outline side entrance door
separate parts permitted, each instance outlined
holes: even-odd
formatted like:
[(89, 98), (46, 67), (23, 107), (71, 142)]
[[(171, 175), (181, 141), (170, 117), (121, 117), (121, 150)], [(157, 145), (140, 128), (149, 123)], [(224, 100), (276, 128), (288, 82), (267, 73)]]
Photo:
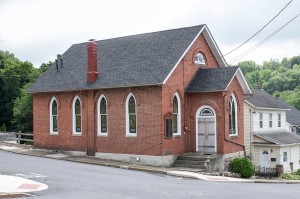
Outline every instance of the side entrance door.
[(196, 134), (197, 132), (196, 139), (196, 151), (206, 153), (212, 153), (216, 152), (216, 119), (214, 110), (210, 107), (202, 107), (197, 111), (197, 115)]

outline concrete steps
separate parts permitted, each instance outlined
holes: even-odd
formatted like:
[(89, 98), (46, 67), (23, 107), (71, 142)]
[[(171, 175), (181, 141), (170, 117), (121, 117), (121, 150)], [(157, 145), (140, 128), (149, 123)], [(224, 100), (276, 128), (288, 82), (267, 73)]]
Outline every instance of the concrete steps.
[(184, 169), (184, 168), (191, 169), (196, 169), (199, 171), (206, 172), (211, 169), (208, 169), (214, 167), (214, 165), (211, 165), (216, 161), (212, 161), (216, 158), (220, 157), (219, 155), (215, 154), (210, 154), (192, 153), (184, 153), (186, 154), (179, 155), (175, 161), (173, 165), (173, 167)]

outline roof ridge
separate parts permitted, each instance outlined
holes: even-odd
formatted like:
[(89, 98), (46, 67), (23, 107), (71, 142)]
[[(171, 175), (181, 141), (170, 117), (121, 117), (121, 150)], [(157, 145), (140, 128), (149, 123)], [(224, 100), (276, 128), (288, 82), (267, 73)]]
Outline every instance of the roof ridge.
[[(144, 35), (156, 33), (160, 33), (164, 32), (180, 30), (182, 29), (193, 28), (204, 26), (206, 26), (206, 24), (200, 24), (202, 25), (189, 26), (185, 27), (177, 28), (162, 30), (159, 31), (159, 30), (151, 32), (138, 33), (138, 34), (127, 35), (115, 37), (98, 40), (95, 40), (95, 42), (108, 41), (108, 40), (121, 39), (128, 37), (130, 37)], [(75, 43), (71, 45), (76, 45), (85, 44), (89, 42), (87, 41), (85, 42)]]

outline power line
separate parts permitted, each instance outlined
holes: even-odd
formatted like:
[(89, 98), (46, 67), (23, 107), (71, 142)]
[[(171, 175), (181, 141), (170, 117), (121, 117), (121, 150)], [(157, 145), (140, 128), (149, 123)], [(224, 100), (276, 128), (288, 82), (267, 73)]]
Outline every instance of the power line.
[(299, 16), (300, 16), (300, 13), (298, 13), (295, 17), (290, 20), (282, 26), (267, 37), (254, 46), (249, 49), (235, 58), (228, 62), (229, 64), (237, 61), (256, 49), (267, 41), (272, 37), (275, 35), (284, 28), (290, 23), (294, 20)]
[(274, 19), (280, 15), (282, 11), (286, 9), (286, 7), (294, 0), (289, 0), (291, 1), (287, 3), (279, 12), (280, 13), (278, 13), (265, 25), (257, 32), (247, 40), (235, 48), (229, 52), (223, 55), (223, 57), (233, 52), (238, 49), (249, 41), (253, 38), (258, 34), (271, 23)]

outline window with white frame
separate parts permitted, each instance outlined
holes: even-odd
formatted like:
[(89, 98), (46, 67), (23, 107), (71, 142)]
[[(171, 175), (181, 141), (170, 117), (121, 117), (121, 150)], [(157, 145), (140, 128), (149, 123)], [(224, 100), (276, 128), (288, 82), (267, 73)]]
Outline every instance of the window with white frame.
[(263, 128), (263, 113), (259, 112), (259, 128)]
[(281, 113), (278, 113), (278, 127), (281, 127)]
[(235, 96), (233, 94), (230, 96), (229, 103), (229, 135), (234, 136), (238, 135), (238, 131), (237, 124), (238, 126), (237, 121), (238, 123), (237, 117), (238, 119), (237, 114), (237, 104)]
[(285, 150), (285, 152), (283, 152), (283, 162), (287, 162), (288, 160), (288, 154)]
[(137, 132), (136, 119), (136, 101), (134, 96), (130, 93), (127, 97), (126, 102), (126, 135), (131, 136), (136, 136)]
[(76, 96), (73, 101), (72, 107), (73, 111), (72, 110), (73, 114), (73, 133), (74, 135), (78, 134), (76, 135), (81, 135), (82, 131), (82, 113), (81, 102), (78, 96)]
[(99, 97), (98, 104), (98, 135), (107, 135), (107, 104), (106, 99), (103, 95)]
[(50, 102), (50, 109), (49, 107), (50, 111), (50, 134), (57, 134), (58, 132), (58, 106), (57, 101), (55, 97), (53, 97)]
[(272, 120), (273, 116), (272, 113), (269, 113), (269, 128), (272, 128), (273, 124), (272, 126)]
[(181, 107), (180, 98), (178, 94), (179, 93), (175, 93), (173, 100), (173, 135), (181, 135)]

